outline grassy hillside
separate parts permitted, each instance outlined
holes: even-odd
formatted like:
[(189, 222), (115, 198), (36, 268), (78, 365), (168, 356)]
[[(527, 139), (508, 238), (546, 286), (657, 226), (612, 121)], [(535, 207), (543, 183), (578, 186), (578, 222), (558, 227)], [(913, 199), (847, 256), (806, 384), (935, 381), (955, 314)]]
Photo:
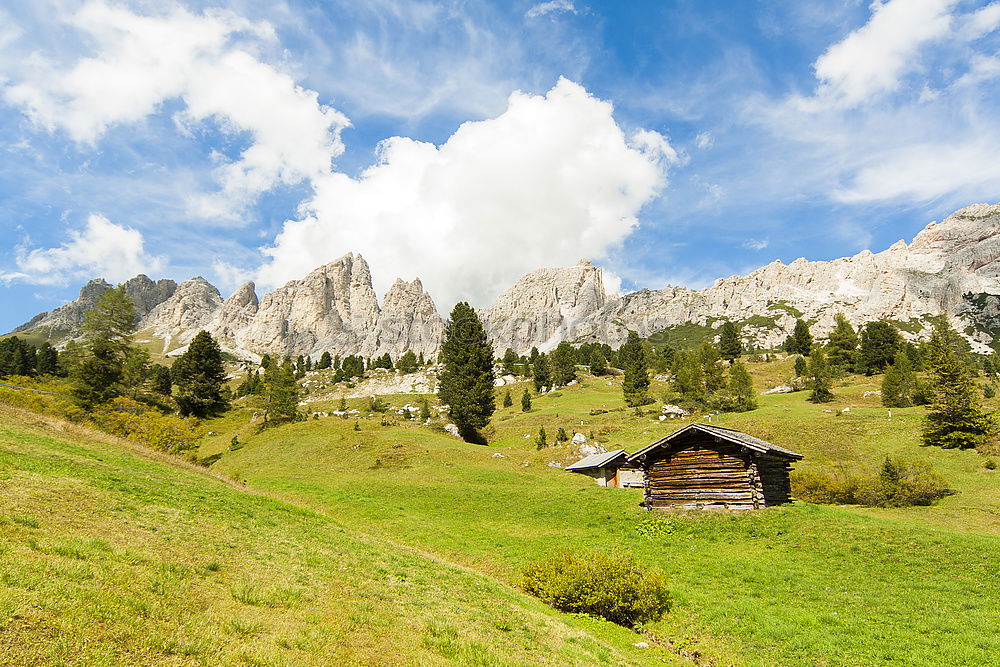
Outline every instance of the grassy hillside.
[[(712, 422), (743, 429), (805, 454), (801, 469), (841, 466), (870, 470), (888, 454), (928, 460), (957, 492), (934, 507), (881, 510), (813, 506), (801, 503), (742, 516), (650, 515), (638, 507), (641, 491), (601, 489), (587, 479), (547, 465), (574, 460), (570, 446), (535, 449), (532, 439), (543, 424), (551, 437), (559, 426), (632, 451), (679, 427), (622, 409), (620, 386), (607, 378), (588, 378), (580, 385), (535, 399), (535, 410), (526, 414), (516, 405), (496, 413), (488, 447), (469, 445), (424, 425), (374, 416), (353, 420), (320, 418), (254, 434), (246, 415), (231, 414), (202, 448), (205, 455), (223, 450), (235, 428), (246, 445), (225, 455), (214, 468), (258, 488), (336, 517), (346, 526), (380, 539), (398, 541), (512, 583), (524, 562), (560, 549), (627, 549), (667, 571), (676, 600), (673, 612), (648, 634), (675, 649), (722, 664), (982, 664), (983, 656), (1000, 654), (998, 567), (1000, 487), (978, 453), (921, 448), (918, 443), (919, 408), (889, 412), (863, 392), (876, 388), (869, 378), (852, 378), (836, 389), (837, 401), (820, 407), (805, 402), (805, 393), (762, 397), (762, 408), (749, 414), (714, 416)], [(775, 385), (790, 370), (788, 361), (753, 365), (758, 387)], [(399, 396), (396, 405), (413, 401), (413, 396)], [(523, 387), (511, 388), (516, 399)]]
[(634, 634), (609, 624), (563, 616), (493, 579), (430, 554), (357, 534), (334, 513), (324, 514), (237, 488), (198, 469), (83, 429), (4, 407), (0, 420), (0, 665), (80, 664), (236, 664), (259, 665), (345, 664), (634, 664), (675, 660), (666, 650), (634, 648)]

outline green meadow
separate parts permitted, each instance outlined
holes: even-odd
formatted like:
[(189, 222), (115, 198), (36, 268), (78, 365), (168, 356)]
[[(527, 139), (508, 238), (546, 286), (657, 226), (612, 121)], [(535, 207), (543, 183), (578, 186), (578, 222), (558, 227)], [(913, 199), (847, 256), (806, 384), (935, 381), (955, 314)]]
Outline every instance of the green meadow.
[[(682, 422), (657, 420), (658, 403), (642, 416), (624, 408), (617, 379), (585, 377), (576, 385), (534, 398), (532, 412), (521, 412), (519, 398), (525, 384), (510, 387), (515, 406), (498, 410), (488, 431), (489, 446), (469, 445), (432, 426), (389, 413), (368, 415), (366, 399), (348, 400), (360, 418), (321, 417), (261, 431), (241, 403), (209, 424), (198, 456), (222, 455), (207, 469), (179, 463), (52, 420), (33, 426), (13, 411), (0, 420), (0, 484), (6, 500), (1, 521), (0, 654), (13, 663), (344, 664), (1000, 665), (1000, 471), (986, 469), (982, 453), (920, 447), (920, 408), (886, 410), (873, 395), (879, 378), (849, 377), (835, 385), (836, 401), (818, 406), (806, 402), (805, 392), (764, 396), (755, 412), (691, 417), (746, 431), (805, 455), (796, 469), (872, 472), (888, 455), (928, 461), (954, 492), (933, 506), (890, 509), (793, 504), (746, 514), (650, 513), (640, 508), (641, 490), (598, 488), (589, 478), (559, 469), (577, 458), (570, 445), (536, 447), (537, 430), (579, 432), (609, 448), (635, 450), (678, 428)], [(517, 591), (521, 569), (527, 562), (563, 549), (629, 552), (666, 572), (674, 602), (666, 617), (636, 633), (599, 620), (555, 612)], [(788, 360), (750, 365), (758, 390), (778, 384), (790, 371)], [(418, 405), (422, 396), (386, 396), (392, 406)], [(335, 410), (337, 399), (307, 406), (312, 412)], [(668, 391), (654, 382), (654, 396)]]

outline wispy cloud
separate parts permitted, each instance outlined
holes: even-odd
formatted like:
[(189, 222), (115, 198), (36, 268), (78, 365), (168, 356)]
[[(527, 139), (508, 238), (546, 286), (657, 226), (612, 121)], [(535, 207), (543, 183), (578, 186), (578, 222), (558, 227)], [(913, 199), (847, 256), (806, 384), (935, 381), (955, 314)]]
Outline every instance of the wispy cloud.
[(570, 0), (550, 0), (548, 1), (539, 3), (529, 8), (525, 14), (526, 18), (535, 18), (549, 14), (561, 12), (577, 13), (574, 3)]

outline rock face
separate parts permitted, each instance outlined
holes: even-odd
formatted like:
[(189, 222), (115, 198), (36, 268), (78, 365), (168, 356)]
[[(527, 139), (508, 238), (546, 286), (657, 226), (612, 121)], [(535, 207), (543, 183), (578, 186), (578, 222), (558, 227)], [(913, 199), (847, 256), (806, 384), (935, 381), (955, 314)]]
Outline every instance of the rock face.
[[(598, 341), (620, 346), (630, 329), (647, 336), (688, 324), (701, 325), (708, 336), (727, 318), (739, 324), (745, 341), (765, 348), (777, 345), (788, 335), (799, 317), (813, 321), (812, 334), (821, 338), (832, 328), (835, 314), (842, 312), (857, 326), (877, 318), (897, 321), (906, 336), (917, 336), (931, 315), (948, 314), (981, 349), (1000, 338), (1000, 205), (977, 204), (962, 209), (941, 222), (928, 224), (909, 244), (900, 241), (880, 253), (865, 251), (851, 257), (813, 263), (800, 258), (787, 265), (777, 260), (745, 276), (725, 277), (703, 291), (669, 286), (659, 290), (643, 290), (620, 297), (605, 295), (601, 270), (585, 260), (570, 268), (541, 269), (527, 274), (480, 313), (498, 355), (509, 346), (522, 355), (535, 346), (544, 351), (563, 341)], [(258, 299), (252, 282), (245, 284), (224, 302), (215, 288), (199, 277), (181, 284), (139, 276), (124, 284), (137, 307), (140, 329), (148, 329), (172, 345), (185, 344), (201, 329), (209, 330), (229, 350), (251, 357), (265, 353), (314, 356), (322, 354), (378, 356), (387, 353), (396, 360), (406, 349), (429, 356), (437, 352), (445, 329), (441, 316), (419, 280), (395, 282), (379, 306), (368, 265), (360, 255), (348, 254)], [(110, 285), (96, 279), (83, 287), (78, 300), (32, 319), (14, 332), (35, 331), (59, 341), (79, 334), (83, 314)]]
[(593, 266), (589, 260), (581, 260), (576, 266), (565, 268), (541, 269), (525, 275), (512, 287), (500, 295), (492, 306), (479, 312), (497, 352), (501, 353), (509, 347), (520, 354), (536, 346), (542, 351), (550, 350), (564, 340), (573, 340), (581, 324), (603, 310), (610, 303), (604, 289), (601, 269)]

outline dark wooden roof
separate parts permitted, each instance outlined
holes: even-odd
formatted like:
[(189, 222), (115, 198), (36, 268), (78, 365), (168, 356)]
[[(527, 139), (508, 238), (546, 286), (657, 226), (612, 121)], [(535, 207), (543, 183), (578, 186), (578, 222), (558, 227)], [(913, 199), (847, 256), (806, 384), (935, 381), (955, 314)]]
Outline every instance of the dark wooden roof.
[(695, 432), (700, 432), (727, 441), (754, 452), (795, 460), (802, 459), (802, 455), (747, 434), (731, 429), (700, 423), (692, 423), (649, 445), (629, 457), (628, 461), (633, 462), (659, 448), (669, 446), (671, 442), (686, 435), (691, 435)]
[[(575, 471), (596, 468), (606, 467), (616, 462), (623, 462), (627, 454), (624, 448), (610, 452), (590, 455), (573, 464), (566, 467), (565, 470)], [(623, 461), (619, 461), (620, 457)]]

